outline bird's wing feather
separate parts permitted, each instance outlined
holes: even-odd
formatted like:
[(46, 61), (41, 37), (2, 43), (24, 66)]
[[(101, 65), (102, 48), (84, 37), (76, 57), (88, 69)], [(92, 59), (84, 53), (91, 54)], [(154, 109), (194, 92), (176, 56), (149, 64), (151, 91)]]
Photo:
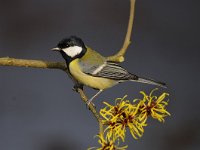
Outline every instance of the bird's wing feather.
[(94, 71), (98, 69), (101, 65), (96, 63), (97, 64), (93, 63), (91, 63), (86, 61), (84, 62), (79, 62), (80, 67), (81, 65), (81, 69), (84, 73), (89, 74), (91, 74), (92, 75)]
[(105, 63), (98, 66), (94, 66), (97, 67), (90, 72), (87, 73), (93, 76), (107, 78), (115, 80), (122, 80), (120, 81), (126, 80), (133, 79), (131, 80), (136, 80), (137, 78), (137, 76), (129, 73), (128, 71), (117, 64), (115, 63), (109, 62), (105, 62)]

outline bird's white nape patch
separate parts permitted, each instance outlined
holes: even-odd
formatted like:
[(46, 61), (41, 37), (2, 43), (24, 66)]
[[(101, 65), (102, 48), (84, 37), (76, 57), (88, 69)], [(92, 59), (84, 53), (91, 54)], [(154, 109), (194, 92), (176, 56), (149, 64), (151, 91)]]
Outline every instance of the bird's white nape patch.
[(82, 47), (77, 46), (73, 46), (71, 47), (70, 47), (62, 49), (66, 54), (72, 58), (76, 56), (82, 52)]

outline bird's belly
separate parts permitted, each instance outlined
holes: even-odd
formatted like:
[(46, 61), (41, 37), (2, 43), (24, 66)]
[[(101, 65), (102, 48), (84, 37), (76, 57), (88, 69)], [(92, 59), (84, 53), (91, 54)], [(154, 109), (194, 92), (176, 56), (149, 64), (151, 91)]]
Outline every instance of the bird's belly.
[(103, 90), (111, 87), (117, 84), (118, 83), (114, 80), (106, 79), (108, 78), (94, 77), (93, 76), (83, 73), (85, 72), (82, 72), (77, 62), (76, 61), (75, 59), (74, 61), (70, 63), (69, 68), (70, 72), (75, 79), (81, 83), (85, 85), (96, 89), (100, 89)]

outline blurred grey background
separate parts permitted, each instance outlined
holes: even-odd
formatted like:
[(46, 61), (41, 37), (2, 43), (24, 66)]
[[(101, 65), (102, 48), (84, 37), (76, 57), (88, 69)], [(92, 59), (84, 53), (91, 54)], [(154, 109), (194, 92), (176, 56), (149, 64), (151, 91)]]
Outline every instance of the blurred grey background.
[[(151, 119), (147, 120), (149, 125), (145, 128), (145, 133), (141, 139), (135, 140), (129, 135), (126, 139), (129, 149), (152, 150), (200, 150), (200, 113), (199, 109), (200, 99), (199, 93), (200, 85), (200, 63), (199, 59), (200, 55), (199, 49), (200, 21), (199, 10), (200, 2), (197, 0), (175, 0), (171, 1), (163, 0), (137, 0), (136, 5), (135, 19), (132, 37), (132, 43), (128, 50), (125, 61), (122, 65), (127, 68), (130, 72), (164, 81), (168, 84), (169, 89), (160, 89), (158, 93), (165, 91), (170, 93), (170, 101), (168, 109), (172, 116), (167, 118), (164, 124), (159, 123)], [(78, 94), (72, 91), (73, 83), (63, 71), (55, 70), (26, 68), (6, 67), (0, 66), (0, 150), (75, 150), (86, 149), (92, 146), (97, 146), (97, 139), (93, 138), (98, 130), (98, 125), (94, 117), (81, 100)], [(129, 13), (129, 0), (34, 0), (0, 0), (0, 57), (10, 56), (11, 57), (29, 59), (39, 59), (53, 61), (63, 61), (61, 57), (58, 53), (53, 53), (49, 49), (53, 47), (63, 38), (72, 35), (80, 36), (86, 44), (106, 56), (113, 54), (120, 48), (123, 42), (126, 31)], [(107, 101), (113, 104), (115, 97), (122, 97), (127, 93), (130, 99), (142, 97), (138, 92), (144, 89), (148, 94), (155, 86), (129, 82), (121, 84), (106, 91), (102, 94), (94, 101), (98, 109), (103, 107), (102, 102)], [(86, 88), (88, 96), (92, 96), (96, 91)]]

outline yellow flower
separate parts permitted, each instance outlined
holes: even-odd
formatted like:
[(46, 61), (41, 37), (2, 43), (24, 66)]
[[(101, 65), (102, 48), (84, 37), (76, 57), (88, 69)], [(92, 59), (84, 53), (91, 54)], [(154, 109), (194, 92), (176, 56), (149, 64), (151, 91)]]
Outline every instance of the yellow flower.
[[(134, 100), (133, 103), (128, 100), (127, 99), (127, 95), (122, 98), (117, 98), (114, 105), (108, 104), (110, 103), (104, 102), (106, 106), (102, 109), (100, 110), (100, 114), (102, 117), (102, 123), (105, 127), (105, 128), (102, 133), (100, 133), (98, 142), (101, 144), (101, 148), (97, 148), (97, 150), (113, 150), (120, 149), (118, 150), (127, 149), (127, 145), (119, 148), (118, 146), (120, 140), (125, 141), (126, 131), (129, 130), (134, 139), (137, 139), (143, 135), (144, 131), (144, 127), (148, 125), (147, 124), (146, 122), (149, 115), (150, 116), (155, 119), (159, 120), (160, 122), (164, 122), (164, 117), (169, 116), (170, 114), (166, 109), (167, 104), (168, 106), (168, 99), (166, 102), (166, 98), (169, 94), (168, 93), (164, 93), (157, 97), (158, 96), (153, 96), (153, 92), (157, 90), (158, 89), (153, 89), (148, 96), (144, 91), (139, 92), (143, 95), (143, 98)], [(118, 140), (118, 144), (114, 144), (117, 142)], [(105, 139), (104, 137), (103, 135), (105, 135)]]
[(123, 142), (125, 139), (126, 128), (130, 128), (129, 129), (133, 137), (136, 139), (139, 137), (141, 137), (144, 131), (143, 127), (146, 126), (146, 118), (142, 119), (140, 117), (138, 114), (139, 106), (141, 105), (131, 104), (129, 100), (126, 100), (127, 95), (122, 98), (120, 98), (116, 99), (116, 103), (115, 106), (109, 104), (105, 102), (103, 103), (107, 106), (99, 111), (103, 119), (102, 121), (104, 125), (108, 125), (106, 129), (105, 128), (104, 133), (106, 133), (106, 138), (114, 140), (114, 141), (120, 138)]
[(110, 140), (108, 138), (104, 138), (103, 134), (99, 133), (101, 134), (96, 136), (99, 138), (98, 143), (102, 146), (98, 148), (96, 147), (89, 148), (88, 150), (126, 150), (128, 146), (127, 145), (125, 146), (119, 147), (119, 142), (116, 143), (116, 141)]
[(105, 128), (104, 133), (106, 132), (106, 138), (110, 139), (108, 140), (113, 139), (114, 141), (119, 138), (121, 138), (124, 142), (125, 134), (125, 127), (121, 126), (121, 121), (120, 117), (124, 111), (127, 107), (129, 103), (129, 101), (124, 99), (128, 96), (123, 96), (125, 97), (116, 99), (116, 103), (115, 106), (108, 104), (110, 103), (105, 102), (103, 103), (107, 106), (99, 111), (101, 112), (100, 113), (102, 117), (103, 117), (102, 122), (104, 125), (108, 125), (106, 129)]
[(140, 107), (139, 110), (141, 114), (140, 118), (142, 118), (143, 119), (148, 117), (149, 114), (152, 118), (159, 120), (160, 122), (164, 122), (164, 117), (169, 116), (170, 116), (170, 114), (166, 109), (167, 104), (168, 106), (168, 100), (165, 99), (165, 98), (170, 95), (168, 93), (164, 93), (159, 96), (160, 97), (154, 96), (153, 97), (153, 92), (159, 89), (153, 89), (149, 95), (149, 97), (145, 92), (141, 91), (140, 93), (144, 96), (142, 100), (141, 99), (139, 103)]

